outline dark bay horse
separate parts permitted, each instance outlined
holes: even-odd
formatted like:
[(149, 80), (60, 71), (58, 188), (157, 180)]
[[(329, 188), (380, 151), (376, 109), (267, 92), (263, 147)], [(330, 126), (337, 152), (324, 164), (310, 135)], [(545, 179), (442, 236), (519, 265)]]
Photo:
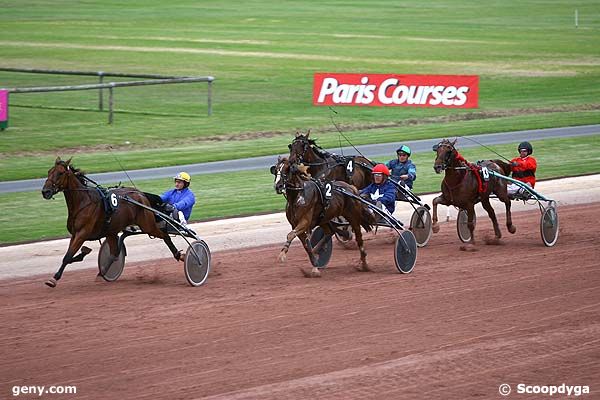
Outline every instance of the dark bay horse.
[(290, 151), (289, 159), (290, 163), (301, 163), (308, 167), (308, 171), (313, 178), (334, 181), (343, 181), (351, 184), (357, 188), (361, 189), (369, 185), (372, 181), (371, 169), (368, 169), (376, 164), (370, 160), (361, 156), (342, 156), (333, 154), (326, 151), (316, 144), (315, 140), (309, 137), (310, 131), (304, 135), (298, 132), (289, 147)]
[[(106, 236), (109, 246), (111, 255), (115, 260), (119, 253), (118, 244), (118, 234), (129, 225), (138, 225), (141, 230), (151, 236), (162, 238), (168, 246), (176, 260), (181, 260), (181, 252), (176, 248), (168, 234), (160, 229), (152, 212), (122, 200), (118, 202), (118, 206), (112, 215), (107, 215), (101, 193), (98, 188), (88, 186), (89, 179), (82, 172), (71, 165), (71, 159), (64, 161), (59, 157), (55, 160), (55, 164), (48, 172), (48, 176), (42, 189), (42, 194), (45, 199), (50, 199), (61, 190), (64, 194), (68, 210), (67, 228), (71, 236), (69, 247), (55, 276), (44, 283), (51, 287), (55, 287), (65, 268), (70, 263), (82, 261), (92, 250), (82, 245), (87, 240), (98, 240)], [(142, 193), (136, 189), (123, 187), (112, 190), (118, 196), (125, 196), (150, 207), (156, 207), (159, 196)], [(75, 255), (81, 247), (81, 252), (76, 257)], [(153, 203), (148, 199), (153, 196)]]
[(487, 181), (479, 176), (479, 169), (483, 167), (504, 175), (509, 175), (511, 170), (510, 165), (500, 160), (487, 160), (479, 164), (479, 168), (469, 163), (460, 155), (455, 146), (456, 140), (452, 142), (445, 139), (433, 148), (437, 153), (433, 168), (438, 174), (445, 170), (445, 175), (441, 185), (442, 194), (433, 200), (433, 208), (432, 229), (435, 234), (439, 231), (437, 212), (437, 204), (453, 205), (467, 211), (468, 219), (467, 225), (471, 234), (471, 240), (467, 243), (472, 250), (475, 243), (474, 236), (474, 206), (480, 201), (492, 222), (496, 239), (500, 239), (502, 235), (498, 225), (497, 218), (489, 198), (490, 194), (495, 194), (499, 200), (505, 204), (506, 210), (506, 225), (510, 233), (515, 233), (516, 229), (512, 223), (511, 212), (511, 202), (508, 196), (506, 180), (498, 178), (490, 174)]
[[(277, 193), (285, 193), (287, 201), (286, 208), (286, 216), (293, 229), (287, 235), (287, 240), (278, 257), (281, 262), (285, 262), (288, 250), (294, 238), (298, 237), (302, 243), (311, 261), (314, 261), (313, 249), (311, 247), (308, 236), (315, 227), (319, 226), (325, 231), (325, 238), (334, 235), (334, 228), (330, 223), (334, 218), (342, 216), (346, 218), (355, 234), (361, 257), (361, 270), (367, 271), (368, 267), (364, 245), (362, 237), (361, 226), (369, 233), (376, 222), (374, 217), (362, 203), (339, 192), (344, 191), (358, 195), (357, 189), (345, 182), (338, 181), (326, 182), (324, 188), (307, 173), (308, 167), (290, 163), (287, 158), (280, 157), (277, 164), (270, 169), (275, 176), (274, 186)], [(311, 276), (321, 276), (318, 268), (312, 267)], [(318, 243), (315, 248), (319, 247)]]

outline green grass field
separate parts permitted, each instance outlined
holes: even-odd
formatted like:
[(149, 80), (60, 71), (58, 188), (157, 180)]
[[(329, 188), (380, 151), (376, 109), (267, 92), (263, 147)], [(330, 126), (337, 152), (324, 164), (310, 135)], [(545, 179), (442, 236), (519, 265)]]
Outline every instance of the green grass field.
[[(350, 72), (436, 74), (476, 74), (480, 76), (480, 106), (479, 110), (429, 109), (406, 107), (338, 107), (337, 121), (356, 144), (440, 136), (448, 119), (466, 122), (456, 132), (462, 134), (600, 122), (600, 11), (595, 0), (577, 2), (581, 24), (575, 29), (572, 1), (420, 1), (404, 2), (286, 1), (258, 0), (245, 2), (243, 8), (236, 2), (186, 1), (104, 2), (100, 1), (0, 1), (2, 33), (0, 66), (181, 75), (214, 75), (214, 116), (206, 116), (206, 84), (172, 85), (116, 89), (116, 124), (108, 127), (106, 113), (97, 112), (98, 94), (94, 91), (11, 95), (10, 128), (0, 134), (0, 180), (44, 177), (48, 164), (59, 154), (65, 157), (75, 154), (93, 173), (117, 168), (106, 156), (108, 144), (119, 151), (119, 156), (127, 169), (234, 158), (280, 152), (296, 129), (309, 129), (326, 140), (335, 141), (329, 109), (311, 105), (312, 76), (316, 72)], [(96, 83), (95, 78), (0, 72), (0, 87)]]
[[(600, 123), (600, 11), (597, 1), (466, 1), (294, 1), (252, 0), (243, 3), (200, 1), (12, 1), (0, 0), (1, 50), (0, 67), (54, 69), (217, 77), (213, 87), (213, 117), (206, 116), (207, 84), (169, 85), (115, 89), (115, 124), (107, 125), (107, 112), (98, 112), (98, 92), (92, 91), (11, 95), (9, 129), (0, 133), (0, 181), (44, 177), (56, 156), (73, 157), (75, 164), (90, 173), (119, 170), (109, 145), (126, 170), (284, 153), (295, 131), (311, 129), (323, 147), (337, 146), (339, 138), (329, 108), (312, 106), (312, 81), (314, 72), (346, 72), (414, 74), (475, 74), (480, 76), (479, 109), (469, 110), (402, 107), (337, 107), (335, 121), (355, 145), (458, 135)], [(270, 174), (257, 171), (203, 176), (193, 180), (200, 202), (194, 213), (193, 220), (283, 209), (283, 200), (272, 192)], [(44, 202), (38, 192), (1, 195), (0, 244), (66, 235), (64, 200)], [(542, 159), (541, 177), (600, 172), (593, 137), (559, 143), (569, 149), (568, 162), (558, 162), (552, 148), (544, 149), (546, 142), (536, 144), (536, 152)], [(97, 82), (97, 78), (0, 72), (0, 87), (56, 86)], [(417, 192), (436, 190), (440, 177), (428, 177), (431, 168), (421, 166)], [(149, 191), (161, 192), (172, 183), (168, 180), (135, 183)], [(464, 151), (474, 158), (491, 158), (480, 149)], [(430, 165), (430, 155), (416, 155), (419, 165)], [(497, 147), (512, 156), (514, 146)], [(579, 13), (579, 27), (574, 26), (575, 6)], [(581, 164), (581, 152), (588, 161)]]

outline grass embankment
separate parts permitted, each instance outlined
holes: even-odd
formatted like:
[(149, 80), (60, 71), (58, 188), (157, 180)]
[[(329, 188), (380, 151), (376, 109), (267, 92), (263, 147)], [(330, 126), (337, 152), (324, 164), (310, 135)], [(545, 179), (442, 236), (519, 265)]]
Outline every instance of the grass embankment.
[[(264, 169), (244, 172), (214, 174), (194, 177), (192, 187), (197, 197), (197, 202), (192, 215), (192, 221), (274, 211), (282, 211), (285, 206), (285, 199), (275, 193), (272, 187), (273, 177)], [(62, 194), (57, 195), (55, 200), (51, 201), (44, 200), (39, 192), (0, 194), (0, 225), (4, 228), (0, 232), (0, 243), (10, 243), (67, 236), (66, 226), (66, 205)], [(597, 150), (598, 136), (568, 139), (555, 139), (543, 141), (532, 141), (538, 163), (538, 179), (594, 173), (600, 173), (600, 154)], [(439, 191), (442, 176), (435, 174), (432, 169), (433, 153), (417, 153), (412, 157), (418, 168), (418, 177), (414, 188), (416, 193), (434, 192)], [(137, 186), (144, 191), (160, 193), (173, 185), (171, 179), (136, 182)], [(496, 155), (482, 148), (468, 148), (460, 151), (468, 160), (475, 161), (479, 159), (497, 158)], [(510, 159), (516, 153), (515, 144), (509, 144), (490, 147)], [(77, 165), (82, 168), (87, 166), (81, 164)]]

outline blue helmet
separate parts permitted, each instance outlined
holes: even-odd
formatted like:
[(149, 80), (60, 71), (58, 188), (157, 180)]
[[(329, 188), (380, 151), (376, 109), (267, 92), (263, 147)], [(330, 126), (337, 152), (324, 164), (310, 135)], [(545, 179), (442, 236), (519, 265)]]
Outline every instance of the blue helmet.
[(396, 153), (403, 152), (409, 155), (410, 157), (411, 153), (411, 150), (409, 146), (405, 145), (401, 145), (396, 151)]

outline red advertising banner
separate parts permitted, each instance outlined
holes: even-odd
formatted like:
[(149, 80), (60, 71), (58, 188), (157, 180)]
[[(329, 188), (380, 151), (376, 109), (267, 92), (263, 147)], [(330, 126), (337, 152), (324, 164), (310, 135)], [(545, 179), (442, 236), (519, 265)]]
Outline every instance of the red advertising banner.
[(401, 106), (455, 108), (478, 108), (478, 89), (479, 77), (475, 75), (407, 75), (385, 74), (357, 74), (315, 73), (313, 87), (313, 105), (322, 106), (342, 105), (365, 106)]

